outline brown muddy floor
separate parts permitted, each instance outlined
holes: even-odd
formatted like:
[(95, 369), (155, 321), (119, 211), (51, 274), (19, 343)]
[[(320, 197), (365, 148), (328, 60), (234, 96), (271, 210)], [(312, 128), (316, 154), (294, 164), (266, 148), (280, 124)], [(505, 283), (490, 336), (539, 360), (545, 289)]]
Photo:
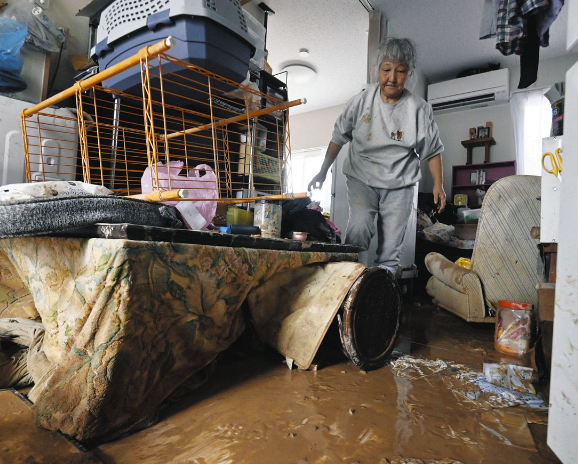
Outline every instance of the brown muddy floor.
[[(525, 407), (489, 408), (467, 399), (451, 388), (451, 373), (399, 376), (390, 366), (366, 373), (344, 359), (327, 355), (320, 359), (317, 371), (289, 370), (281, 356), (266, 350), (249, 350), (238, 344), (235, 351), (229, 351), (219, 361), (213, 374), (200, 389), (167, 408), (156, 425), (115, 442), (104, 444), (91, 451), (105, 464), (151, 463), (176, 464), (275, 464), (429, 462), (494, 463), (545, 463), (558, 462), (545, 443), (547, 415)], [(481, 372), (483, 362), (513, 361), (497, 353), (492, 346), (493, 326), (468, 323), (442, 310), (426, 305), (407, 305), (397, 349), (418, 358), (452, 360)]]
[[(182, 397), (163, 411), (156, 425), (116, 441), (86, 450), (71, 447), (62, 435), (35, 428), (30, 407), (7, 390), (0, 394), (14, 396), (8, 399), (11, 407), (0, 422), (0, 464), (32, 463), (177, 464), (217, 464), (434, 463), (558, 463), (546, 444), (547, 414), (521, 406), (495, 409), (460, 394), (460, 383), (451, 369), (435, 372), (424, 368), (422, 372), (395, 370), (391, 366), (365, 373), (343, 358), (337, 350), (327, 345), (315, 371), (289, 370), (280, 355), (259, 345), (247, 331), (241, 340), (219, 358), (213, 373), (200, 388)], [(447, 312), (428, 305), (405, 305), (402, 327), (396, 350), (416, 358), (452, 361), (481, 372), (483, 362), (515, 361), (498, 354), (492, 347), (493, 326), (467, 323)]]

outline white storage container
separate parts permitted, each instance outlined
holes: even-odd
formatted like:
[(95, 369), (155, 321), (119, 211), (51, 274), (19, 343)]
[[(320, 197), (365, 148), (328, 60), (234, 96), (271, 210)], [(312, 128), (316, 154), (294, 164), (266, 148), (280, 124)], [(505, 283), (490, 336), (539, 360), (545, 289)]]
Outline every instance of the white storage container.
[(459, 208), (457, 212), (458, 218), (458, 223), (472, 224), (476, 224), (480, 218), (481, 208), (477, 209), (463, 208)]
[[(39, 135), (32, 130), (28, 137), (30, 166), (32, 181), (65, 180), (75, 180), (79, 163), (78, 150), (78, 130), (75, 116), (69, 109), (54, 109), (50, 108), (43, 111), (48, 116), (40, 116), (41, 124), (43, 128)], [(24, 153), (20, 113), (23, 109), (33, 106), (33, 103), (23, 101), (11, 98), (0, 96), (0, 138), (2, 145), (0, 152), (0, 185), (20, 183), (26, 182)]]
[(32, 106), (32, 103), (27, 102), (11, 98), (0, 96), (0, 185), (25, 182), (24, 156), (20, 116), (20, 112), (26, 108)]

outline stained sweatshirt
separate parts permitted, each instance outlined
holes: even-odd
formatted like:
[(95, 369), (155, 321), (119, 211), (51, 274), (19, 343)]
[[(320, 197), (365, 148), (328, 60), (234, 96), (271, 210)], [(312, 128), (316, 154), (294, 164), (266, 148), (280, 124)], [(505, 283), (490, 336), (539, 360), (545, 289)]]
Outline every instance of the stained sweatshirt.
[(421, 98), (404, 89), (400, 100), (394, 104), (385, 103), (381, 98), (379, 84), (372, 84), (365, 90), (348, 101), (345, 109), (336, 121), (331, 141), (340, 146), (349, 142), (348, 153), (343, 165), (343, 173), (359, 180), (374, 188), (396, 189), (414, 184), (421, 179), (420, 162), (443, 152), (443, 145), (440, 139), (438, 127), (433, 119), (433, 112), (430, 105)]

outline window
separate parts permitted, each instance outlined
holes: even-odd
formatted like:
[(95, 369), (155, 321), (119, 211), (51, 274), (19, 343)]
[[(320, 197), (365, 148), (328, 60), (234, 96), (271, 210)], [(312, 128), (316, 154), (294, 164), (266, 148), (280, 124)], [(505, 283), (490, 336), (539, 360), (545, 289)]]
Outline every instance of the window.
[(538, 89), (529, 91), (518, 92), (513, 94), (510, 102), (512, 113), (516, 151), (517, 174), (541, 175), (542, 139), (550, 136), (552, 119), (552, 109), (548, 100), (544, 95), (547, 89)]
[[(308, 184), (311, 180), (319, 171), (324, 159), (327, 147), (318, 147), (314, 148), (294, 151), (291, 154), (291, 169), (293, 192), (306, 192)], [(321, 190), (313, 189), (311, 197), (312, 201), (319, 201), (323, 212), (330, 212), (331, 202), (331, 191), (332, 177), (330, 170)]]

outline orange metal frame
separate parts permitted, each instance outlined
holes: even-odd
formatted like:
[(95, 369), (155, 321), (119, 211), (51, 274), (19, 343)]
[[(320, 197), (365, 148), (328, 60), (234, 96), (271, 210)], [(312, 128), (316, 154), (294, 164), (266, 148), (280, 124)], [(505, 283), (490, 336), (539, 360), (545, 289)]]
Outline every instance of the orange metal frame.
[[(38, 104), (21, 112), (25, 167), (28, 182), (58, 178), (61, 166), (66, 165), (68, 176), (81, 176), (85, 182), (103, 185), (117, 193), (152, 201), (193, 200), (205, 199), (201, 192), (207, 187), (201, 175), (207, 169), (199, 165), (208, 165), (216, 175), (217, 201), (227, 203), (246, 203), (261, 198), (281, 199), (303, 197), (305, 193), (293, 194), (288, 186), (290, 146), (288, 108), (304, 103), (300, 100), (285, 102), (166, 54), (176, 42), (170, 37), (154, 45), (145, 47), (134, 55)], [(101, 82), (137, 67), (140, 71), (142, 90), (136, 94), (103, 87)], [(70, 126), (73, 121), (78, 129), (78, 155), (69, 153), (65, 160), (62, 147), (71, 139)], [(61, 115), (51, 107), (75, 97), (75, 116)], [(141, 179), (147, 167), (150, 172), (151, 193), (141, 193)], [(116, 99), (120, 99), (121, 113), (116, 113)], [(79, 160), (75, 166), (70, 165), (70, 159)], [(248, 158), (250, 162), (248, 172), (245, 166)], [(179, 174), (182, 168), (186, 175)]]

